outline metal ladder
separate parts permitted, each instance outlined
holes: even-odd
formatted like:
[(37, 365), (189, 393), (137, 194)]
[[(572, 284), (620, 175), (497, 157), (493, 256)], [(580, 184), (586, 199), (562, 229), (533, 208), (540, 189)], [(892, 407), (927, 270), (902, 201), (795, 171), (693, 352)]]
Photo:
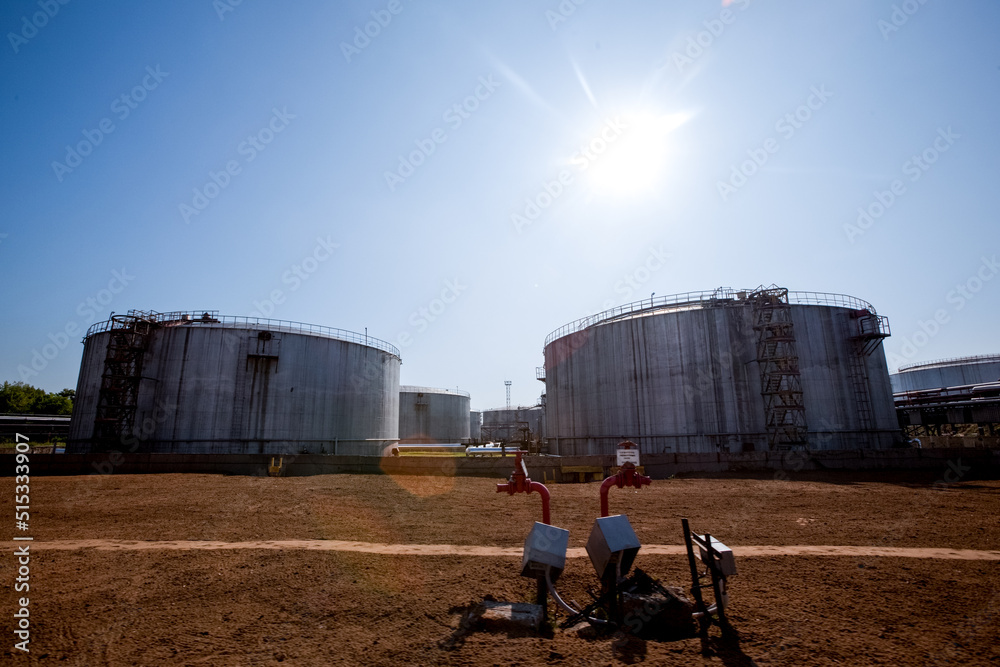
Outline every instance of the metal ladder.
[(851, 313), (851, 317), (847, 324), (852, 345), (849, 355), (849, 370), (855, 395), (859, 426), (862, 431), (870, 431), (873, 427), (873, 413), (866, 360), (889, 335), (888, 319), (867, 310), (859, 310)]
[(112, 316), (109, 337), (96, 412), (93, 442), (97, 450), (108, 450), (124, 446), (124, 439), (133, 434), (139, 386), (141, 379), (144, 354), (148, 347), (151, 332), (156, 322), (130, 313), (129, 315)]
[(747, 296), (747, 301), (752, 307), (753, 328), (757, 333), (757, 360), (760, 368), (762, 396), (765, 410), (765, 425), (770, 451), (807, 445), (807, 430), (797, 351), (787, 289), (772, 285), (767, 288), (762, 286)]

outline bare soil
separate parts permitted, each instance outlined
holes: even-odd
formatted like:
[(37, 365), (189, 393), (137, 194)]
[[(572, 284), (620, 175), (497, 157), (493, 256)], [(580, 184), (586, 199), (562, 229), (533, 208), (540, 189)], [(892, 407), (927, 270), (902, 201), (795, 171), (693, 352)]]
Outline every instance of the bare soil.
[[(4, 662), (80, 665), (451, 664), (459, 665), (698, 664), (753, 665), (1000, 664), (1000, 482), (986, 480), (934, 485), (934, 477), (795, 474), (792, 479), (676, 479), (657, 481), (640, 491), (611, 489), (611, 511), (628, 515), (644, 546), (635, 564), (669, 585), (689, 586), (686, 559), (680, 555), (680, 517), (688, 517), (696, 530), (708, 531), (735, 548), (739, 573), (731, 582), (730, 619), (740, 636), (726, 640), (714, 629), (706, 657), (697, 638), (671, 642), (587, 639), (557, 630), (549, 637), (469, 631), (459, 623), (466, 608), (488, 596), (501, 600), (534, 601), (534, 582), (518, 576), (521, 543), (540, 512), (539, 496), (495, 494), (495, 479), (329, 475), (282, 479), (199, 475), (47, 477), (32, 478), (31, 654), (3, 645)], [(596, 579), (588, 559), (580, 553), (599, 508), (597, 483), (552, 485), (552, 523), (570, 530), (571, 557), (558, 587), (564, 596), (584, 604)], [(10, 639), (15, 595), (10, 555), (4, 557), (0, 632)], [(13, 497), (13, 479), (0, 479), (0, 493)]]

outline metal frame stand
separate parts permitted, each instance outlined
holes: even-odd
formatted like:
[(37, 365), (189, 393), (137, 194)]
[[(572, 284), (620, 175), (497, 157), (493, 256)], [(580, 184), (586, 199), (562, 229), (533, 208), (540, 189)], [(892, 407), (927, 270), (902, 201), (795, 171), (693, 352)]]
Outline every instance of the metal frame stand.
[(710, 534), (698, 539), (699, 547), (704, 547), (710, 556), (706, 564), (715, 601), (714, 615), (710, 613), (702, 595), (702, 589), (709, 586), (700, 582), (704, 575), (699, 575), (696, 557), (694, 553), (694, 542), (687, 518), (681, 518), (692, 583), (692, 592), (698, 612), (699, 632), (702, 641), (703, 651), (707, 650), (708, 630), (713, 623), (719, 626), (725, 635), (733, 630), (725, 615), (725, 594), (726, 578), (719, 569), (718, 562), (720, 556), (713, 546)]

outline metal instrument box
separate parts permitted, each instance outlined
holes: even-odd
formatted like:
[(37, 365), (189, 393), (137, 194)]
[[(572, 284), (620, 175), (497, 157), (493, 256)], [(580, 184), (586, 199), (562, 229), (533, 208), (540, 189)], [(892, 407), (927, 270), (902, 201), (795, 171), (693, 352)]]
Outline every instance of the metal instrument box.
[(552, 582), (556, 580), (564, 569), (568, 542), (569, 531), (539, 522), (535, 522), (524, 544), (521, 576), (534, 578), (544, 576), (545, 568), (550, 568)]
[(610, 569), (620, 566), (620, 576), (626, 576), (641, 545), (626, 515), (615, 515), (596, 519), (586, 546), (586, 550), (598, 575), (603, 579)]

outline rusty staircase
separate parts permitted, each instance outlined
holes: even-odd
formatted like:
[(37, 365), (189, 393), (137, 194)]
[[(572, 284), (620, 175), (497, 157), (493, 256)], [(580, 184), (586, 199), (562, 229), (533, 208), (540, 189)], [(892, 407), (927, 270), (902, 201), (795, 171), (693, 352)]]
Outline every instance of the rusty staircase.
[(148, 348), (151, 332), (158, 324), (155, 319), (146, 317), (136, 311), (129, 311), (128, 315), (112, 316), (109, 331), (109, 336), (97, 405), (93, 442), (96, 450), (109, 450), (122, 447), (125, 440), (133, 433), (139, 386), (141, 379), (144, 354)]
[(748, 295), (747, 300), (752, 310), (753, 328), (757, 333), (757, 360), (760, 368), (761, 392), (765, 409), (765, 424), (769, 450), (784, 450), (807, 445), (807, 427), (795, 337), (787, 289), (772, 285), (766, 288), (762, 286)]

